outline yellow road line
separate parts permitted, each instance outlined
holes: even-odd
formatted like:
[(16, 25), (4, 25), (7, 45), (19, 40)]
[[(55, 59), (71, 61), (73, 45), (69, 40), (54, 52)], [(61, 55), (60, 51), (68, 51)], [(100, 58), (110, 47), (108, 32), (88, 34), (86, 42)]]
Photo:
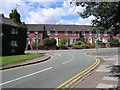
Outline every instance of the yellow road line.
[(85, 75), (94, 69), (100, 62), (100, 60), (92, 55), (86, 55), (96, 59), (95, 63), (93, 64), (89, 67), (83, 71), (79, 73), (73, 77), (62, 84), (55, 89), (56, 90), (60, 88), (67, 88), (72, 84), (82, 77), (83, 76)]

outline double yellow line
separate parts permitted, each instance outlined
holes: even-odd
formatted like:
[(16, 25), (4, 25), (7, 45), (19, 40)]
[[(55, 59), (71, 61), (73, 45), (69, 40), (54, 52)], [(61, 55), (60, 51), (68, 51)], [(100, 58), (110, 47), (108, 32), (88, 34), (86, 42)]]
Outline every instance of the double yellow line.
[(89, 54), (86, 55), (96, 59), (95, 63), (93, 64), (89, 67), (83, 71), (79, 73), (73, 77), (62, 84), (55, 89), (56, 90), (60, 89), (60, 88), (64, 89), (65, 88), (70, 88), (70, 86), (82, 77), (87, 74), (95, 68), (100, 62), (101, 61), (97, 58), (91, 55), (87, 55)]

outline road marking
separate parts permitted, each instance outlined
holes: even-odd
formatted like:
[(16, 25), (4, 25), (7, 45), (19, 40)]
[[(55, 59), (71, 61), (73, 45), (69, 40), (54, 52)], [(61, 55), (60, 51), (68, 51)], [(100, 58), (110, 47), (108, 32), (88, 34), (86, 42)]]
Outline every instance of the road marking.
[(104, 76), (102, 80), (106, 80), (113, 81), (118, 81), (118, 77), (109, 77), (105, 76), (105, 78)]
[(73, 58), (68, 61), (61, 63), (64, 64), (71, 62), (73, 59), (74, 61), (74, 57), (75, 56), (71, 55), (72, 57)]
[(117, 85), (111, 84), (107, 84), (99, 83), (96, 88), (113, 88), (117, 87)]
[(71, 62), (73, 60), (70, 60), (68, 61), (61, 63), (64, 64)]
[(76, 82), (78, 80), (82, 77), (87, 74), (95, 68), (100, 62), (100, 60), (94, 56), (90, 55), (86, 55), (96, 59), (95, 63), (93, 64), (83, 71), (79, 73), (73, 77), (62, 84), (55, 89), (56, 90), (60, 88), (69, 88), (69, 86)]
[(52, 69), (54, 67), (51, 67), (44, 69), (30, 74), (17, 78), (6, 82), (0, 84), (0, 86), (7, 84), (12, 82), (17, 81), (21, 79), (22, 79), (32, 76), (45, 71)]

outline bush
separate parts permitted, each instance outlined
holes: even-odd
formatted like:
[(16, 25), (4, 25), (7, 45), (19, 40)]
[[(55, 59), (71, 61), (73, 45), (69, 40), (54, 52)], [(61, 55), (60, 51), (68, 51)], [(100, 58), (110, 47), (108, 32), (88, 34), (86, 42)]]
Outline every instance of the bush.
[(46, 48), (44, 45), (40, 45), (39, 44), (38, 49), (43, 50), (47, 49)]
[(36, 43), (32, 43), (32, 49), (36, 49), (37, 47), (36, 48)]
[(78, 45), (74, 45), (73, 48), (74, 49), (82, 49), (82, 46)]
[(84, 45), (84, 42), (83, 42), (79, 40), (79, 41), (76, 42), (76, 45)]
[(120, 42), (116, 39), (112, 39), (110, 42), (110, 47), (120, 47)]
[(51, 38), (47, 38), (43, 40), (43, 45), (47, 47), (51, 47), (56, 46), (56, 41), (57, 43), (56, 39), (53, 38), (49, 39)]
[(68, 41), (68, 39), (66, 38), (62, 38), (59, 43), (59, 45), (66, 45)]
[(62, 49), (67, 49), (69, 48), (65, 45), (60, 45), (59, 47)]
[(68, 47), (73, 47), (73, 45), (71, 44), (69, 44)]

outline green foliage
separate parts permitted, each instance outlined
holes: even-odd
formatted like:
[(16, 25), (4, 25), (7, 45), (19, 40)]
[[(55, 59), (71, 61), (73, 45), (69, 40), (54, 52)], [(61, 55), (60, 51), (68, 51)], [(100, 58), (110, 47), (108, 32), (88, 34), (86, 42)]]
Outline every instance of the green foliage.
[(47, 47), (51, 47), (56, 46), (56, 41), (57, 43), (56, 39), (53, 38), (49, 39), (51, 38), (47, 38), (43, 40), (43, 45)]
[(96, 26), (97, 26), (97, 30), (111, 30), (111, 33), (114, 35), (118, 34), (119, 32), (120, 34), (120, 17), (119, 19), (120, 13), (120, 1), (118, 2), (77, 2), (76, 0), (76, 6), (82, 5), (80, 6), (85, 7), (84, 11), (81, 13), (79, 13), (80, 16), (84, 18), (87, 18), (92, 15), (96, 17), (96, 19), (92, 20), (92, 24)]
[[(2, 27), (2, 34), (3, 32), (2, 41), (2, 55), (12, 55), (19, 54), (23, 54), (26, 47), (26, 42), (27, 32), (27, 28), (20, 27), (14, 26), (3, 24)], [(11, 46), (11, 42), (12, 40), (17, 41), (17, 45), (19, 46), (15, 47)], [(13, 28), (16, 30), (17, 30), (18, 34), (11, 34), (11, 32)], [(15, 52), (12, 52), (13, 48)]]
[(28, 60), (39, 57), (43, 56), (43, 54), (22, 54), (24, 55), (19, 55), (5, 56), (1, 57), (2, 59), (1, 58), (0, 66), (2, 66), (13, 63), (20, 62)]
[(68, 39), (66, 38), (62, 38), (59, 43), (59, 45), (66, 45), (68, 41)]
[(69, 48), (65, 45), (60, 45), (58, 46), (62, 49), (67, 49)]
[(11, 13), (9, 15), (10, 18), (14, 20), (15, 23), (21, 24), (20, 15), (17, 11), (16, 9), (12, 10), (11, 9)]
[(113, 39), (110, 40), (110, 46), (113, 47), (120, 47), (120, 42), (118, 40), (113, 38)]
[(84, 45), (84, 42), (79, 40), (79, 41), (76, 42), (76, 45)]
[(36, 43), (32, 43), (32, 49), (37, 49), (37, 47)]
[(26, 26), (24, 22), (21, 22), (20, 18), (20, 14), (18, 13), (16, 9), (12, 10), (11, 9), (11, 13), (9, 13), (9, 17), (13, 20), (14, 20), (15, 23), (20, 27), (25, 27)]
[(82, 46), (78, 45), (74, 45), (73, 48), (74, 49), (82, 49)]

